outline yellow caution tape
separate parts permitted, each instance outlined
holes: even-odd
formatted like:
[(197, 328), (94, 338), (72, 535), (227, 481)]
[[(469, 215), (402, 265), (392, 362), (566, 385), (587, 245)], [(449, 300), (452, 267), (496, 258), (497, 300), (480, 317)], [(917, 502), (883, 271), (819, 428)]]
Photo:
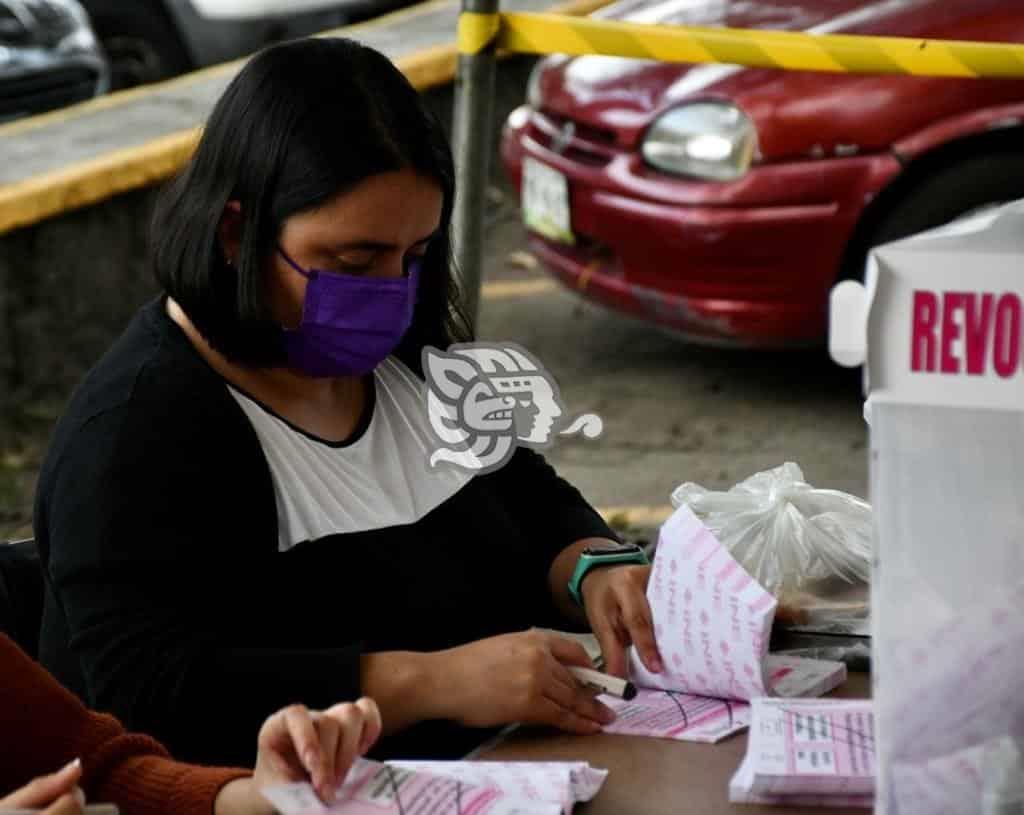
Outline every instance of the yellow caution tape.
[(459, 16), (457, 38), (457, 46), (460, 53), (469, 54), (475, 54), (485, 49), (497, 36), (501, 27), (501, 14), (463, 13)]
[(589, 18), (582, 19), (550, 14), (484, 14), (468, 12), (461, 14), (458, 43), (461, 54), (474, 54), (491, 45), (514, 52), (538, 54), (601, 55), (686, 63), (720, 63), (766, 68), (865, 74), (897, 74), (942, 77), (979, 78), (1024, 78), (1024, 44), (992, 43), (833, 34), (822, 35), (797, 32), (636, 24)]

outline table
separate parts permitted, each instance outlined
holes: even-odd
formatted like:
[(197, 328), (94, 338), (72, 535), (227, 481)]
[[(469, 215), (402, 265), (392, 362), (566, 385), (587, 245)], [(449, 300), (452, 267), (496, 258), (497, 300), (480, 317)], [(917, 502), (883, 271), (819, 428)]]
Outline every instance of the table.
[[(586, 760), (593, 766), (608, 769), (609, 775), (600, 793), (591, 803), (577, 807), (577, 815), (718, 815), (722, 813), (753, 815), (784, 812), (805, 815), (829, 815), (833, 813), (865, 815), (866, 809), (784, 808), (728, 803), (727, 784), (745, 754), (748, 736), (743, 733), (714, 745), (615, 735), (577, 736), (536, 729), (520, 729), (480, 757), (487, 760)], [(870, 683), (867, 673), (851, 673), (846, 683), (829, 696), (864, 699), (870, 695)]]

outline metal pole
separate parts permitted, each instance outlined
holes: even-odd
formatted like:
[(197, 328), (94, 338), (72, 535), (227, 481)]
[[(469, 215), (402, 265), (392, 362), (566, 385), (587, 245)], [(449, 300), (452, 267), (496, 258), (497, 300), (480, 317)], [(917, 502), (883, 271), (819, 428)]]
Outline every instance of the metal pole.
[[(460, 54), (453, 126), (454, 153), (456, 165), (456, 199), (453, 214), (454, 253), (459, 272), (464, 306), (475, 330), (479, 307), (483, 257), (483, 228), (487, 189), (489, 181), (496, 71), (496, 54), (492, 43), (473, 55)], [(462, 0), (462, 12), (498, 13), (499, 0)]]

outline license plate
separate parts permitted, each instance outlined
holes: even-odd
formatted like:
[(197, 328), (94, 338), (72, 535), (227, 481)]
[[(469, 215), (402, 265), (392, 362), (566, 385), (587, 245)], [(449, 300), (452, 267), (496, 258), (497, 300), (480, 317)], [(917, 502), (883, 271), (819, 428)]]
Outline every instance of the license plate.
[(570, 199), (567, 179), (563, 174), (531, 158), (525, 158), (523, 168), (522, 203), (523, 217), (526, 227), (552, 240), (570, 244), (575, 242), (571, 227)]

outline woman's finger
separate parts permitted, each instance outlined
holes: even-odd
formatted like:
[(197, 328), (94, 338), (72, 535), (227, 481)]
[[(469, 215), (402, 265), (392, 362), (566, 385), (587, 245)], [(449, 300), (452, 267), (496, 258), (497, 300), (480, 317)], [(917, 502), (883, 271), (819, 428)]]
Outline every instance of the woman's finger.
[(292, 740), (286, 718), (286, 710), (282, 709), (270, 716), (264, 723), (258, 735), (258, 749), (259, 759), (268, 762), (282, 779), (293, 781), (303, 778), (306, 774), (302, 761)]
[(283, 711), (284, 718), (291, 741), (296, 754), (309, 774), (315, 788), (319, 789), (326, 780), (323, 773), (319, 738), (309, 712), (303, 705), (292, 705)]
[(56, 772), (48, 775), (38, 777), (20, 789), (0, 800), (0, 808), (36, 808), (45, 807), (73, 790), (81, 778), (82, 770), (80, 761), (76, 759)]
[(546, 724), (560, 729), (567, 732), (583, 735), (600, 733), (601, 727), (600, 723), (582, 716), (546, 697), (540, 700), (536, 706), (531, 717), (532, 722), (540, 724)]
[(593, 663), (583, 646), (577, 641), (563, 637), (552, 635), (547, 640), (549, 649), (553, 656), (560, 662), (567, 665), (574, 665), (587, 668), (594, 668)]
[(555, 665), (552, 670), (551, 681), (545, 690), (545, 697), (582, 717), (596, 722), (601, 725), (609, 724), (616, 719), (615, 712), (596, 699), (593, 692), (577, 680), (563, 665)]
[(334, 768), (333, 783), (339, 786), (347, 775), (359, 752), (360, 743), (363, 737), (364, 719), (363, 710), (355, 704), (347, 703), (332, 707), (327, 714), (339, 725), (339, 733), (334, 760)]
[(627, 670), (626, 645), (617, 630), (614, 621), (604, 614), (595, 614), (590, 620), (592, 630), (599, 642), (604, 660), (604, 671), (610, 674), (622, 678), (626, 677)]
[(645, 667), (652, 673), (662, 673), (663, 665), (657, 648), (651, 610), (645, 594), (634, 590), (627, 589), (620, 592), (621, 620)]
[(320, 755), (320, 765), (324, 780), (321, 785), (316, 785), (317, 792), (325, 803), (330, 803), (334, 800), (336, 771), (336, 755), (340, 743), (344, 737), (342, 726), (333, 717), (320, 713), (313, 713), (312, 718), (318, 734)]
[(69, 793), (63, 795), (51, 805), (42, 811), (42, 815), (82, 815), (83, 811), (83, 806), (75, 795)]
[(379, 708), (374, 700), (367, 697), (362, 697), (356, 701), (355, 705), (363, 714), (363, 729), (358, 751), (359, 755), (365, 754), (378, 740), (382, 731), (382, 719)]

